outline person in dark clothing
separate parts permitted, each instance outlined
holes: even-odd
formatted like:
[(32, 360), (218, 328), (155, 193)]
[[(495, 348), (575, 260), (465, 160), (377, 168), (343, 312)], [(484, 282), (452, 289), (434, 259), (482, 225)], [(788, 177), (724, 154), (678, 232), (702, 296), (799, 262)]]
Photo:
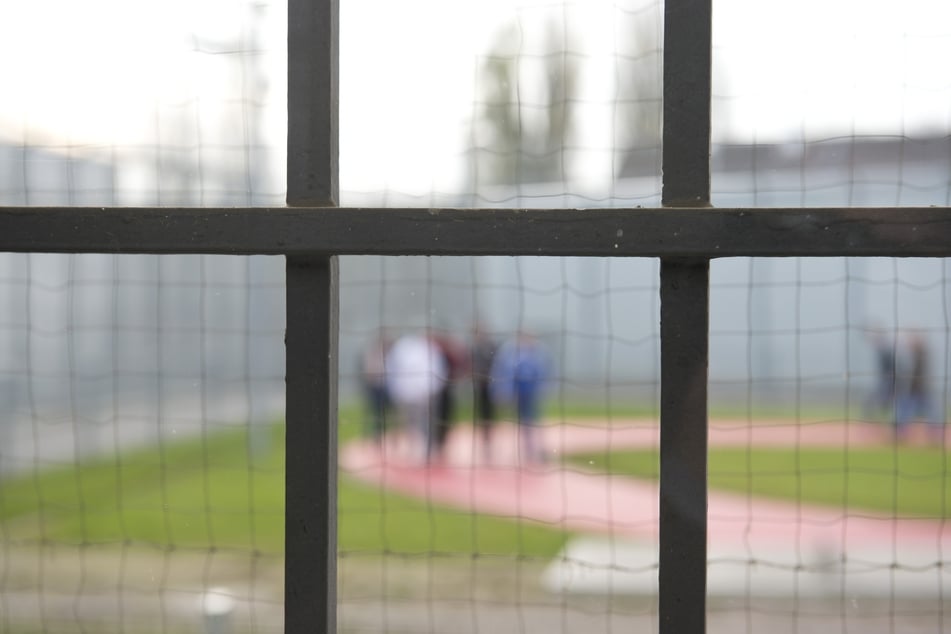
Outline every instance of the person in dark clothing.
[(455, 419), (456, 405), (455, 385), (466, 372), (467, 360), (464, 348), (456, 339), (446, 332), (432, 332), (430, 338), (445, 362), (446, 374), (446, 379), (436, 395), (435, 402), (435, 427), (433, 441), (433, 457), (438, 460), (442, 458), (450, 430)]
[(492, 367), (498, 345), (478, 324), (474, 330), (471, 351), (471, 371), (473, 386), (474, 421), (477, 428), (480, 432), (484, 457), (487, 463), (491, 460), (491, 437), (495, 419), (495, 403), (491, 389)]
[(877, 419), (883, 412), (887, 414), (890, 423), (894, 424), (896, 416), (896, 358), (894, 342), (890, 340), (881, 329), (874, 328), (867, 330), (867, 336), (873, 348), (875, 356), (876, 382), (872, 390), (863, 403), (863, 415), (869, 419)]
[(910, 423), (919, 420), (929, 424), (929, 431), (932, 436), (943, 439), (943, 422), (935, 414), (929, 386), (929, 362), (926, 338), (920, 333), (916, 332), (909, 335), (904, 351), (902, 379), (897, 395), (895, 435), (898, 441), (907, 436)]
[(361, 380), (367, 411), (366, 428), (368, 435), (375, 440), (380, 441), (385, 430), (385, 418), (390, 402), (386, 379), (385, 358), (390, 344), (382, 333), (367, 344), (361, 354), (360, 361)]

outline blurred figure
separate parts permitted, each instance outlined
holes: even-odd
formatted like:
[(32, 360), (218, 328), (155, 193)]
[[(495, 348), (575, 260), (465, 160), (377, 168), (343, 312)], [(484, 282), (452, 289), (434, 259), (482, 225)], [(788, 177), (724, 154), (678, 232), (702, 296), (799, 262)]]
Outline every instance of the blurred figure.
[(936, 439), (943, 439), (943, 421), (939, 421), (935, 414), (929, 387), (929, 364), (927, 340), (921, 332), (912, 332), (908, 337), (902, 349), (902, 359), (900, 365), (902, 371), (896, 397), (896, 424), (895, 429), (896, 439), (900, 440), (907, 436), (910, 424), (917, 420), (928, 423), (930, 434)]
[(435, 398), (445, 383), (447, 371), (445, 361), (437, 347), (429, 337), (417, 335), (407, 335), (398, 339), (390, 349), (386, 357), (386, 377), (390, 397), (399, 414), (401, 422), (416, 439), (423, 455), (428, 463), (432, 455), (434, 440), (433, 417), (435, 410)]
[(525, 332), (520, 332), (514, 340), (507, 342), (500, 347), (493, 362), (491, 376), (493, 397), (502, 402), (514, 402), (519, 430), (519, 459), (532, 463), (543, 462), (543, 456), (537, 437), (537, 427), (540, 417), (541, 396), (549, 375), (549, 364), (548, 355), (534, 336)]
[(389, 347), (389, 343), (382, 331), (375, 338), (368, 343), (361, 354), (360, 363), (360, 377), (367, 409), (366, 428), (367, 434), (374, 440), (381, 441), (385, 428), (385, 420), (390, 401), (386, 377), (386, 355)]
[(863, 413), (866, 419), (875, 419), (886, 414), (890, 423), (894, 423), (896, 415), (896, 405), (895, 401), (896, 387), (896, 363), (895, 344), (886, 335), (883, 329), (877, 327), (873, 327), (866, 330), (866, 336), (873, 349), (875, 355), (876, 375), (876, 382), (872, 392), (868, 395), (863, 404)]
[(430, 337), (443, 359), (445, 370), (445, 381), (437, 392), (435, 406), (435, 426), (433, 442), (433, 457), (441, 460), (448, 435), (455, 418), (456, 410), (455, 385), (458, 381), (467, 371), (467, 361), (464, 347), (447, 332), (434, 332)]
[(481, 433), (484, 458), (486, 462), (491, 462), (491, 435), (495, 420), (495, 405), (491, 388), (492, 368), (497, 348), (496, 342), (477, 324), (474, 329), (471, 351), (471, 370), (474, 394), (473, 402), (475, 424)]

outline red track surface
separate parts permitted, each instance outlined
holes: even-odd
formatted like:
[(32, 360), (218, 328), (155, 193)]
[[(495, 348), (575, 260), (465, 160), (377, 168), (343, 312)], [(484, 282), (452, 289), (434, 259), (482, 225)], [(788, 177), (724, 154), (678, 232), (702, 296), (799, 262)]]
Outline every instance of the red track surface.
[[(467, 427), (456, 428), (448, 443), (444, 462), (428, 466), (410, 458), (401, 438), (390, 438), (383, 450), (366, 440), (346, 445), (341, 454), (341, 467), (355, 478), (446, 505), (502, 516), (529, 519), (574, 532), (593, 532), (656, 541), (657, 529), (658, 486), (619, 476), (608, 476), (560, 467), (557, 463), (519, 467), (515, 452), (516, 432), (511, 425), (499, 425), (493, 437), (491, 463), (481, 460), (483, 451)], [(926, 549), (938, 554), (951, 552), (951, 525), (937, 520), (897, 518), (849, 509), (804, 505), (711, 491), (709, 495), (708, 526), (710, 544), (722, 552), (739, 550), (755, 556), (757, 552), (806, 548), (834, 553), (879, 547), (886, 550)], [(890, 440), (881, 425), (836, 423), (757, 425), (717, 421), (710, 428), (710, 445), (768, 446), (836, 446), (885, 443)], [(544, 450), (549, 454), (658, 445), (658, 431), (654, 422), (641, 421), (623, 425), (552, 425), (542, 428)]]

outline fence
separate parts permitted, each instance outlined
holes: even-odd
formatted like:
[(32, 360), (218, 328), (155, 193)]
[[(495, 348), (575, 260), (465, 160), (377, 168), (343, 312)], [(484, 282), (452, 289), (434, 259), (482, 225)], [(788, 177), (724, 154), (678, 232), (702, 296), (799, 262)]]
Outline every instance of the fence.
[(707, 550), (707, 397), (709, 269), (711, 259), (741, 256), (856, 256), (951, 257), (951, 221), (942, 207), (769, 209), (710, 209), (711, 3), (707, 0), (670, 0), (665, 7), (664, 60), (663, 209), (338, 209), (338, 2), (291, 0), (288, 14), (288, 175), (286, 208), (64, 208), (10, 207), (0, 210), (0, 251), (39, 253), (107, 253), (279, 255), (286, 259), (286, 499), (285, 628), (287, 632), (336, 631), (338, 255), (526, 255), (660, 258), (661, 379), (660, 398), (659, 620), (661, 632), (700, 632), (705, 630)]

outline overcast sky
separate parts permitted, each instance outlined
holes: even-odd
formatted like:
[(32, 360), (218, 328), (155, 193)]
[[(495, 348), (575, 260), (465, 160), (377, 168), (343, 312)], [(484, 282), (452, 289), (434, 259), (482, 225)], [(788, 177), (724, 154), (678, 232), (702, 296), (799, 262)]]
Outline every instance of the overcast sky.
[[(951, 125), (951, 3), (946, 0), (715, 0), (715, 139), (765, 142), (853, 134), (947, 134)], [(198, 97), (210, 101), (222, 77), (222, 60), (207, 51), (251, 40), (245, 26), (249, 3), (242, 0), (17, 0), (0, 3), (0, 84), (0, 137), (10, 140), (74, 145), (147, 143), (153, 133), (155, 104)], [(458, 157), (465, 148), (478, 56), (485, 53), (497, 29), (514, 20), (528, 21), (556, 6), (541, 0), (341, 0), (341, 163), (343, 186), (358, 189), (397, 187), (418, 191), (452, 187), (459, 177)], [(583, 70), (592, 91), (610, 93), (611, 24), (618, 6), (636, 10), (639, 2), (580, 0), (572, 4), (570, 20), (589, 63)], [(284, 14), (280, 4), (268, 5), (256, 36), (266, 52), (268, 120), (264, 128), (272, 143), (282, 143), (284, 107)], [(601, 134), (596, 116), (588, 128), (593, 139)]]

